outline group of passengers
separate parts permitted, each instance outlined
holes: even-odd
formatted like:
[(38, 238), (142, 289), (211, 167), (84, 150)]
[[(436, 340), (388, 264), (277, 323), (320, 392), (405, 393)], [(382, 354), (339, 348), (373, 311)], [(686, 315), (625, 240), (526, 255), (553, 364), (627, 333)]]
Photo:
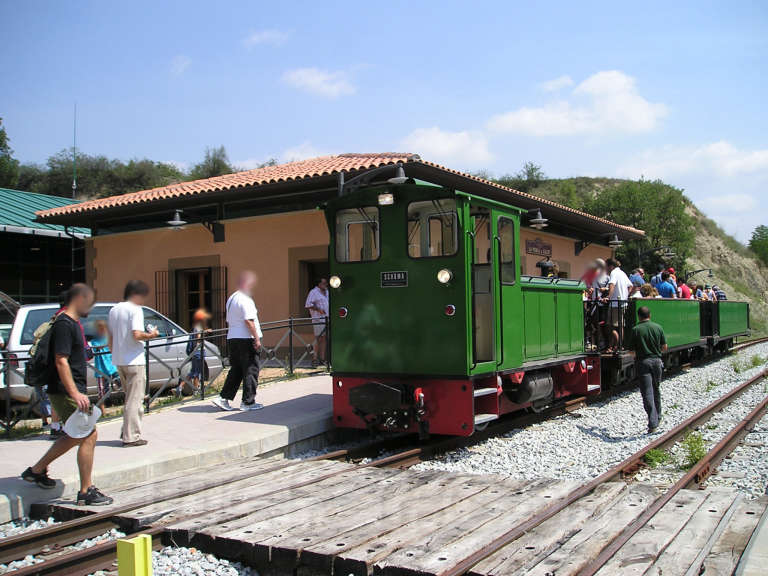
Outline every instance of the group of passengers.
[(692, 279), (687, 281), (678, 281), (674, 268), (659, 266), (658, 273), (647, 281), (644, 269), (640, 267), (633, 269), (629, 277), (622, 269), (619, 260), (598, 258), (591, 262), (581, 279), (586, 286), (583, 296), (587, 316), (588, 336), (588, 347), (608, 353), (616, 352), (623, 329), (623, 318), (626, 302), (631, 299), (642, 299), (672, 298), (708, 301), (726, 301), (728, 296), (717, 286), (699, 285)]

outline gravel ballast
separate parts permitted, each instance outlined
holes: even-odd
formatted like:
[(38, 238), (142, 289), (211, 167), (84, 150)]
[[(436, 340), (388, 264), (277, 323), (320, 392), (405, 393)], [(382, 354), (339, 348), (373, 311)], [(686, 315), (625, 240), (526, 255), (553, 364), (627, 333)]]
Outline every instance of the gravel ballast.
[[(655, 435), (647, 435), (647, 419), (639, 392), (635, 389), (589, 405), (577, 412), (556, 417), (540, 423), (493, 438), (474, 446), (453, 451), (434, 460), (418, 464), (413, 469), (483, 474), (499, 474), (520, 479), (550, 478), (576, 480), (591, 479), (614, 466), (649, 442), (765, 368), (765, 359), (768, 355), (768, 343), (763, 343), (708, 364), (689, 369), (663, 381), (661, 388), (663, 419)], [(762, 478), (768, 475), (768, 460), (762, 447), (762, 457), (749, 461), (756, 469), (753, 473)], [(733, 402), (734, 410), (744, 403), (756, 404), (755, 396), (765, 393), (764, 383), (760, 383), (741, 401)], [(754, 357), (762, 359), (762, 366), (750, 367)]]
[(206, 554), (194, 548), (176, 547), (166, 547), (161, 550), (153, 552), (153, 570), (154, 576), (258, 576), (258, 572), (254, 569), (237, 562), (231, 562), (225, 559), (220, 559), (210, 554)]

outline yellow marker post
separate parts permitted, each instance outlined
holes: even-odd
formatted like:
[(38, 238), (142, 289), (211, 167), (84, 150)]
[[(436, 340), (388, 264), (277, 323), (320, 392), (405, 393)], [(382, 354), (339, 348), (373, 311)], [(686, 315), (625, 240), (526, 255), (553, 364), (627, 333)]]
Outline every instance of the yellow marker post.
[(152, 536), (144, 534), (130, 539), (118, 539), (117, 547), (118, 572), (119, 576), (152, 576), (153, 572), (152, 567)]

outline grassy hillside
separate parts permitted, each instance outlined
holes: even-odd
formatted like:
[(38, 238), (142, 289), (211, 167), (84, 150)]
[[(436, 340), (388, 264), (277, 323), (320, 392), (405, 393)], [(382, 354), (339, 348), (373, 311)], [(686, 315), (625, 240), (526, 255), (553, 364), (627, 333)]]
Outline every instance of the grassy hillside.
[[(731, 300), (744, 300), (750, 302), (752, 315), (752, 325), (755, 332), (768, 333), (768, 268), (761, 264), (752, 251), (728, 234), (713, 221), (705, 216), (687, 197), (685, 211), (692, 219), (694, 232), (693, 249), (686, 259), (684, 269), (689, 270), (712, 268), (714, 278), (710, 279), (705, 272), (697, 278), (700, 282), (718, 284), (725, 290)], [(544, 179), (534, 182), (511, 178), (499, 179), (502, 183), (580, 210), (591, 211), (595, 199), (601, 192), (627, 182), (621, 179), (579, 177), (566, 179)]]

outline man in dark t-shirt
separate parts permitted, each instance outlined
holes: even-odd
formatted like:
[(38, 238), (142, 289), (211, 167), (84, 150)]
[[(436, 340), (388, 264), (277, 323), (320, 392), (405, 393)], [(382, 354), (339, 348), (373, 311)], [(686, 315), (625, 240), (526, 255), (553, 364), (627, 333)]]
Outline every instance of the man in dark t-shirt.
[[(93, 290), (87, 285), (79, 283), (69, 288), (65, 301), (65, 308), (57, 317), (51, 329), (48, 358), (49, 362), (48, 395), (52, 406), (63, 423), (77, 411), (88, 412), (91, 408), (87, 390), (87, 362), (85, 346), (79, 320), (89, 312), (94, 300)], [(97, 438), (96, 427), (85, 438), (74, 438), (64, 434), (57, 440), (40, 460), (22, 473), (22, 479), (47, 489), (55, 488), (56, 482), (48, 476), (47, 468), (51, 463), (74, 447), (78, 447), (78, 464), (81, 484), (76, 503), (84, 505), (102, 505), (111, 504), (113, 500), (99, 491), (92, 483), (93, 454)]]
[(636, 371), (644, 408), (648, 416), (648, 432), (653, 433), (657, 428), (661, 419), (661, 409), (660, 386), (664, 369), (662, 355), (667, 349), (666, 338), (662, 327), (650, 320), (651, 315), (648, 307), (642, 306), (637, 310), (638, 322), (631, 331), (629, 340), (630, 348), (634, 353), (636, 360)]

